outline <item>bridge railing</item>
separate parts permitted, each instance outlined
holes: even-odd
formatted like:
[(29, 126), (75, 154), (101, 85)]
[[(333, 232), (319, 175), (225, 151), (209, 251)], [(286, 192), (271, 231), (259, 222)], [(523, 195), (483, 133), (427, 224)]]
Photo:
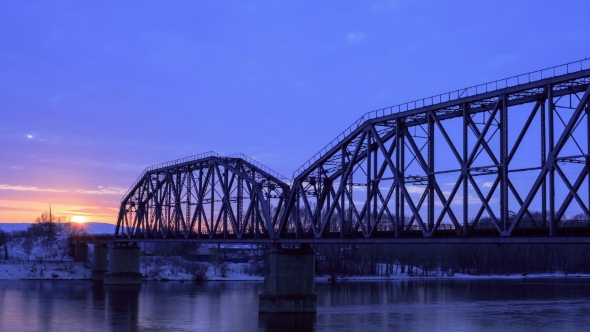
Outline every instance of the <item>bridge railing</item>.
[(286, 183), (290, 183), (290, 179), (262, 164), (248, 156), (242, 153), (238, 153), (230, 156), (227, 158), (239, 158), (244, 160), (262, 170), (280, 180)]
[(392, 106), (372, 111), (367, 112), (318, 152), (308, 160), (293, 173), (293, 179), (331, 150), (354, 131), (368, 120), (397, 113), (408, 111), (424, 107), (451, 101), (493, 91), (525, 84), (549, 78), (590, 69), (590, 59), (586, 58), (585, 59), (564, 64), (531, 72), (498, 80), (461, 89)]
[(144, 170), (127, 191), (122, 198), (123, 201), (129, 193), (145, 175), (147, 173), (153, 170), (180, 164), (197, 160), (214, 156), (215, 157), (220, 157), (220, 155), (214, 151), (210, 151), (204, 153), (174, 160), (147, 167)]

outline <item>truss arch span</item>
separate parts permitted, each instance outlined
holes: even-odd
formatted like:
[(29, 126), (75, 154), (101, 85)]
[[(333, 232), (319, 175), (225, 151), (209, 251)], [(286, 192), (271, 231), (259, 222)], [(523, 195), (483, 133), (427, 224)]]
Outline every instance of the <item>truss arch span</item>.
[[(566, 225), (566, 211), (577, 211), (590, 220), (590, 174), (587, 163), (590, 158), (590, 96), (590, 59), (559, 67), (562, 72), (546, 70), (514, 77), (373, 112), (367, 113), (294, 173), (291, 194), (281, 220), (280, 238), (356, 238), (449, 236), (454, 237), (477, 236), (559, 235)], [(575, 176), (570, 178), (561, 165), (575, 163)]]
[(399, 238), (400, 242), (421, 238), (460, 238), (550, 237), (590, 234), (590, 58), (581, 61), (500, 80), (367, 113), (298, 169), (289, 180), (244, 155), (224, 157), (212, 152), (148, 167), (122, 199), (115, 236), (120, 239), (213, 239), (305, 243), (328, 241), (373, 243)]
[(198, 156), (181, 159), (147, 168), (122, 200), (115, 234), (116, 238), (139, 239), (159, 239), (236, 238), (273, 238), (278, 226), (278, 213), (290, 191), (286, 178), (242, 154), (224, 157), (214, 153), (207, 153)]

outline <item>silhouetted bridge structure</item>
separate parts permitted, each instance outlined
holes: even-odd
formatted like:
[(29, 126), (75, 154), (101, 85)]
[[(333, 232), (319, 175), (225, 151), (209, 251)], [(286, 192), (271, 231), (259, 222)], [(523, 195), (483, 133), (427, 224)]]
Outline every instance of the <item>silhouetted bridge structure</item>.
[(155, 241), (251, 242), (264, 243), (486, 243), (532, 242), (590, 243), (590, 173), (588, 168), (590, 153), (590, 60), (582, 60), (366, 113), (296, 171), (291, 178), (284, 177), (244, 155), (222, 156), (211, 152), (148, 167), (122, 199), (115, 235), (115, 242)]

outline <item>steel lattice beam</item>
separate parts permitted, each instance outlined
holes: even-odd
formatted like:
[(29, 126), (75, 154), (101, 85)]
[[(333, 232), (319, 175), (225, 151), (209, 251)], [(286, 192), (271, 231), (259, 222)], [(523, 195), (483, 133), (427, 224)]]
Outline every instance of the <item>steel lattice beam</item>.
[(256, 238), (260, 237), (273, 238), (278, 225), (278, 213), (290, 191), (284, 177), (280, 178), (260, 165), (255, 165), (245, 156), (222, 157), (215, 155), (211, 155), (184, 162), (170, 164), (160, 168), (148, 169), (124, 198), (121, 205), (116, 231), (116, 237), (131, 239), (144, 239), (167, 238), (179, 239), (202, 238)]
[[(590, 149), (590, 69), (581, 68), (575, 71), (534, 80), (519, 81), (524, 75), (505, 80), (505, 87), (489, 88), (494, 82), (444, 95), (397, 107), (398, 112), (380, 110), (363, 117), (297, 171), (290, 181), (243, 155), (224, 157), (211, 153), (159, 165), (146, 169), (122, 200), (116, 231), (118, 239), (192, 239), (340, 243), (347, 242), (407, 242), (414, 238), (449, 239), (444, 241), (471, 241), (472, 237), (495, 238), (517, 237), (552, 238), (574, 234), (590, 236), (590, 222), (567, 221), (565, 216), (573, 208), (590, 220)], [(510, 79), (516, 79), (516, 85), (508, 85)]]
[[(535, 234), (558, 235), (564, 212), (573, 200), (583, 212), (590, 219), (588, 199), (590, 193), (578, 194), (588, 174), (585, 161), (589, 156), (588, 145), (573, 144), (580, 149), (574, 156), (571, 151), (560, 152), (568, 140), (575, 141), (574, 130), (582, 123), (584, 127), (583, 140), (588, 141), (588, 128), (581, 118), (587, 117), (590, 70), (577, 72), (503, 89), (367, 120), (295, 175), (292, 192), (281, 220), (280, 238), (373, 238), (419, 236), (424, 237), (441, 236), (440, 225), (451, 228), (455, 236), (477, 236), (478, 229), (489, 229), (487, 236), (512, 236), (526, 234), (526, 229)], [(549, 174), (558, 173), (567, 194), (560, 206), (554, 195), (542, 197), (556, 210), (545, 211), (545, 204), (532, 208), (531, 203), (540, 193)], [(523, 142), (531, 132), (542, 133), (537, 141), (542, 158), (534, 165), (522, 167)], [(565, 160), (579, 163), (584, 167), (577, 179), (569, 180), (557, 163)], [(551, 119), (560, 115), (555, 105), (567, 98), (570, 102), (571, 116), (560, 126)], [(535, 176), (531, 189), (515, 183), (513, 178), (521, 172)], [(449, 153), (447, 160), (435, 160), (435, 151), (440, 146), (446, 146)], [(454, 179), (443, 191), (439, 178), (452, 175)], [(554, 131), (561, 133), (556, 143), (550, 142), (546, 152), (546, 136), (552, 137)], [(524, 118), (519, 127), (508, 125), (515, 118)], [(448, 131), (456, 131), (457, 127), (462, 128), (461, 135), (451, 138)], [(483, 184), (477, 179), (485, 175), (491, 180)], [(549, 122), (538, 114), (549, 111)], [(462, 118), (462, 122), (446, 125), (455, 118)], [(535, 217), (540, 210), (549, 219)], [(469, 205), (480, 207), (471, 213)], [(554, 179), (549, 179), (550, 188), (554, 188)], [(416, 193), (418, 185), (422, 187), (422, 193)], [(478, 123), (479, 115), (485, 118)]]

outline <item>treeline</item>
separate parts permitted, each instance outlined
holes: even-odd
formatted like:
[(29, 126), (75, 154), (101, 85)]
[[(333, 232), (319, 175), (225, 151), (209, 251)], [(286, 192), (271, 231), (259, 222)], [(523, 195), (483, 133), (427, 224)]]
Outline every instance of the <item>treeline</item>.
[[(17, 230), (10, 232), (3, 233), (0, 240), (0, 244), (3, 250), (5, 259), (13, 258), (29, 260), (33, 254), (35, 259), (39, 261), (48, 260), (54, 260), (58, 259), (62, 261), (73, 253), (68, 240), (70, 236), (86, 234), (85, 225), (71, 222), (68, 217), (54, 215), (49, 212), (44, 212), (32, 223), (24, 230)], [(24, 258), (19, 254), (10, 253), (7, 244), (12, 241), (13, 248), (17, 248), (24, 253)]]
[(17, 238), (45, 238), (66, 237), (78, 235), (86, 235), (86, 229), (83, 223), (82, 224), (71, 222), (69, 217), (54, 215), (47, 211), (42, 213), (39, 217), (37, 217), (35, 222), (30, 224), (25, 230), (17, 230), (7, 233), (8, 239)]
[(322, 275), (337, 276), (368, 275), (393, 275), (407, 273), (412, 276), (452, 276), (456, 273), (475, 275), (502, 275), (540, 273), (590, 273), (590, 245), (558, 244), (504, 244), (500, 245), (484, 244), (377, 244), (373, 245), (315, 245), (317, 256), (317, 274)]

